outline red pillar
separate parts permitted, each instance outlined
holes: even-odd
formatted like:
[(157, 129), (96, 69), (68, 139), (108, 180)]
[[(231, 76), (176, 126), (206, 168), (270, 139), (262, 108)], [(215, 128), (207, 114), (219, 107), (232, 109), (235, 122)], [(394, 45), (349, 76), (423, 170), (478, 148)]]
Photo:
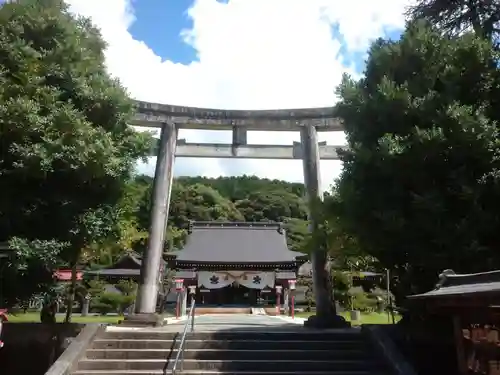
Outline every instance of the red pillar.
[(175, 281), (175, 285), (177, 294), (176, 303), (176, 319), (179, 319), (180, 315), (180, 307), (181, 303), (180, 296), (181, 298), (181, 293), (183, 290), (184, 279), (176, 279)]
[(179, 319), (180, 311), (180, 292), (178, 291), (177, 290), (176, 307), (176, 319)]

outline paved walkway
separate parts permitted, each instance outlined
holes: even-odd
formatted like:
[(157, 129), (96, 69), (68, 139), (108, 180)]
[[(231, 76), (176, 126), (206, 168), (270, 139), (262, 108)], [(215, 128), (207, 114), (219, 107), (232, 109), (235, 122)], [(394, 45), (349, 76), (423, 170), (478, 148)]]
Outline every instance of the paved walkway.
[[(208, 314), (195, 317), (195, 331), (201, 332), (212, 331), (223, 331), (227, 330), (236, 331), (262, 331), (271, 332), (294, 331), (299, 331), (306, 329), (310, 332), (323, 332), (326, 330), (317, 330), (303, 327), (304, 318), (292, 318), (285, 316), (278, 317), (265, 315), (239, 314)], [(186, 317), (177, 320), (175, 319), (168, 319), (168, 323), (162, 327), (152, 328), (154, 327), (141, 328), (121, 326), (108, 326), (107, 329), (120, 331), (125, 330), (144, 330), (148, 331), (153, 330), (158, 330), (172, 332), (179, 332), (184, 329), (186, 322)], [(347, 329), (339, 329), (343, 331), (354, 332), (359, 331), (356, 329), (349, 328)], [(333, 331), (339, 331), (338, 328)]]
[[(204, 331), (232, 329), (245, 330), (265, 329), (288, 328), (297, 328), (304, 323), (302, 318), (294, 322), (282, 318), (264, 315), (240, 314), (209, 314), (197, 316), (195, 318), (195, 329)], [(184, 327), (186, 320), (184, 319), (180, 321), (171, 321), (166, 327), (180, 326)]]

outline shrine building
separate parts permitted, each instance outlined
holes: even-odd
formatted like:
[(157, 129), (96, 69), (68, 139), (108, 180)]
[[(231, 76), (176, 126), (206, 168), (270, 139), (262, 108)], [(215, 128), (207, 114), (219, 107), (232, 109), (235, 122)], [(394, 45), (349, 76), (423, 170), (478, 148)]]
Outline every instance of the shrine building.
[(188, 290), (194, 293), (197, 306), (233, 306), (250, 307), (276, 304), (277, 294), (283, 294), (282, 302), (286, 305), (290, 284), (295, 282), (298, 269), (307, 259), (306, 254), (292, 251), (288, 249), (283, 223), (267, 222), (192, 222), (189, 227), (187, 240), (183, 250), (167, 253), (165, 257), (170, 269), (175, 269), (177, 283), (182, 282), (184, 289), (182, 305), (186, 306)]
[[(445, 373), (465, 375), (480, 374), (500, 374), (500, 270), (471, 274), (456, 274), (453, 270), (447, 269), (442, 272), (434, 289), (425, 293), (409, 296), (407, 303), (408, 317), (407, 321), (411, 326), (412, 338), (419, 348), (427, 348), (418, 355), (418, 366), (422, 373), (431, 374), (437, 369), (440, 374)], [(436, 366), (436, 358), (440, 359)], [(412, 313), (415, 319), (411, 319)]]
[[(129, 280), (139, 281), (142, 262), (142, 256), (132, 251), (128, 251), (112, 265), (105, 268), (94, 270), (88, 270), (84, 271), (85, 276), (95, 277), (114, 283), (115, 283), (122, 279)], [(166, 265), (162, 264), (162, 268)]]

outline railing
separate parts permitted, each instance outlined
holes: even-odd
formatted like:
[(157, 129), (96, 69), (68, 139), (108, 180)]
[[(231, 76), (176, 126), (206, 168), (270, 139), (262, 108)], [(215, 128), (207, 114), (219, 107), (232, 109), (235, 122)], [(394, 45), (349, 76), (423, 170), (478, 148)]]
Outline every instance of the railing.
[(195, 314), (195, 299), (193, 298), (187, 320), (185, 324), (183, 332), (179, 346), (177, 350), (177, 354), (172, 368), (172, 375), (176, 375), (178, 366), (180, 361), (181, 371), (183, 370), (184, 358), (184, 353), (186, 338), (188, 330), (189, 325), (191, 325), (191, 332), (195, 331), (194, 330)]

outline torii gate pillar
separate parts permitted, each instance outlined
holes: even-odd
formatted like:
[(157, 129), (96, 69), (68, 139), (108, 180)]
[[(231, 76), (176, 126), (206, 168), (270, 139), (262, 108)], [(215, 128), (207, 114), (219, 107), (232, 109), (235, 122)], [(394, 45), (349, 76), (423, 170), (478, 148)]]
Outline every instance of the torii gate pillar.
[(149, 315), (154, 315), (156, 311), (157, 298), (162, 275), (161, 269), (162, 265), (162, 258), (166, 226), (168, 218), (170, 198), (173, 180), (173, 174), (175, 154), (177, 139), (177, 130), (175, 124), (171, 123), (164, 123), (161, 128), (158, 154), (155, 171), (151, 200), (150, 223), (148, 242), (146, 250), (143, 256), (141, 270), (141, 276), (137, 294), (135, 314), (144, 316)]
[[(302, 150), (303, 171), (309, 211), (309, 229), (312, 235), (315, 235), (319, 229), (320, 219), (321, 202), (323, 199), (323, 192), (321, 188), (320, 161), (319, 147), (317, 133), (315, 126), (307, 123), (301, 127), (300, 131)], [(316, 248), (312, 249), (311, 256), (313, 286), (316, 308), (316, 315), (312, 316), (306, 321), (305, 325), (321, 328), (345, 327), (349, 325), (343, 317), (337, 315), (335, 305), (329, 293), (331, 293), (329, 282), (329, 270), (326, 269), (327, 263), (327, 249), (321, 244), (316, 244)]]

